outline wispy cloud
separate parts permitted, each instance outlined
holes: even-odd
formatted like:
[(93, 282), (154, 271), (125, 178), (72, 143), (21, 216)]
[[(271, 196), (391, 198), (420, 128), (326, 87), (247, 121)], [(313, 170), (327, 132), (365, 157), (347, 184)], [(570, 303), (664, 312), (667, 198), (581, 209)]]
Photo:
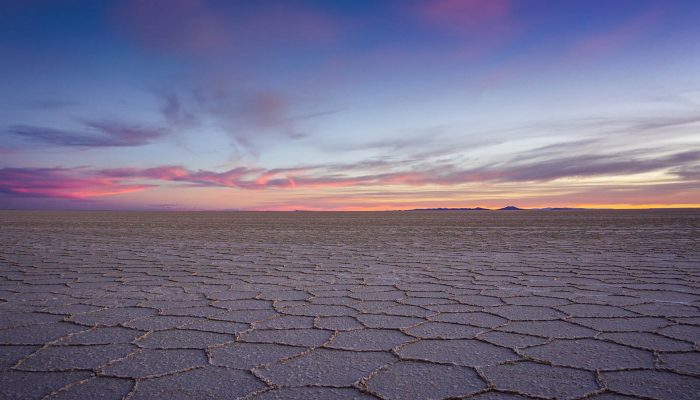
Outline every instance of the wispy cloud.
[(115, 178), (95, 175), (81, 168), (58, 168), (0, 168), (0, 192), (10, 196), (23, 197), (35, 197), (62, 198), (80, 200), (96, 197), (130, 193), (142, 190), (150, 186), (141, 184), (126, 184)]
[(482, 179), (489, 180), (517, 182), (534, 181), (549, 181), (557, 179), (573, 177), (573, 178), (616, 175), (627, 175), (662, 170), (700, 162), (700, 150), (680, 152), (660, 157), (641, 157), (630, 154), (598, 155), (580, 155), (569, 157), (560, 157), (548, 160), (522, 163), (513, 165), (505, 165), (475, 170)]
[(418, 2), (410, 8), (420, 25), (440, 34), (457, 41), (458, 45), (455, 54), (471, 59), (488, 55), (521, 37), (528, 27), (526, 21), (514, 17), (514, 9), (517, 3), (511, 0), (429, 0)]
[[(618, 53), (635, 44), (652, 35), (655, 28), (662, 20), (665, 13), (663, 7), (655, 7), (641, 11), (635, 15), (606, 26), (596, 26), (572, 39), (565, 40), (552, 36), (539, 41), (537, 47), (528, 51), (500, 61), (498, 65), (488, 71), (476, 81), (475, 87), (480, 91), (487, 90), (498, 86), (511, 79), (538, 73), (544, 69), (554, 71), (558, 68), (570, 69), (573, 64), (585, 63)], [(501, 16), (493, 10), (491, 18), (500, 19), (508, 23), (523, 23), (519, 21), (508, 20), (508, 10), (514, 8), (515, 2), (504, 8)], [(550, 47), (559, 48), (557, 57), (552, 58)], [(552, 59), (545, 64), (542, 60)], [(484, 21), (489, 21), (485, 16)], [(476, 0), (473, 3), (481, 3)]]
[(28, 125), (12, 125), (8, 127), (7, 131), (13, 134), (38, 143), (57, 146), (90, 148), (111, 147), (129, 147), (146, 145), (168, 134), (167, 130), (156, 128), (148, 128), (135, 125), (126, 125), (121, 123), (106, 121), (83, 121), (84, 130), (75, 131)]
[(268, 91), (260, 91), (246, 97), (243, 102), (242, 113), (238, 114), (245, 119), (252, 127), (275, 130), (287, 137), (294, 138), (299, 138), (304, 136), (298, 125), (298, 119), (290, 115), (291, 102), (278, 92)]
[[(585, 155), (565, 156), (550, 159), (515, 162), (504, 162), (472, 168), (464, 168), (458, 164), (442, 163), (385, 172), (375, 173), (367, 172), (365, 164), (347, 165), (345, 171), (327, 174), (325, 166), (302, 169), (303, 175), (296, 170), (280, 170), (276, 172), (278, 186), (286, 187), (293, 186), (281, 182), (294, 182), (294, 187), (300, 186), (323, 187), (397, 185), (419, 186), (428, 185), (456, 185), (477, 182), (545, 182), (565, 178), (581, 178), (603, 176), (628, 175), (690, 166), (700, 162), (700, 150), (694, 151), (678, 152), (663, 156), (637, 155), (633, 153), (589, 156)], [(242, 187), (258, 188), (258, 185), (243, 184)], [(334, 171), (339, 171), (339, 166), (333, 166)], [(387, 164), (380, 167), (386, 171)]]
[(75, 105), (75, 103), (70, 101), (63, 100), (47, 99), (39, 100), (28, 101), (20, 103), (21, 106), (31, 109), (40, 110), (48, 110), (65, 108), (71, 106)]
[(162, 166), (153, 168), (141, 169), (135, 168), (111, 169), (96, 171), (97, 175), (108, 178), (131, 179), (146, 179), (158, 181), (180, 182), (190, 184), (194, 186), (203, 186), (226, 187), (246, 189), (258, 189), (274, 187), (294, 187), (294, 182), (280, 176), (292, 171), (299, 171), (299, 169), (269, 170), (258, 168), (239, 167), (220, 172), (203, 170), (193, 171), (180, 166)]
[[(631, 154), (600, 155), (560, 157), (547, 160), (535, 160), (527, 162), (502, 163), (473, 168), (465, 168), (452, 164), (441, 164), (428, 167), (376, 173), (372, 171), (373, 164), (322, 165), (293, 168), (271, 169), (240, 167), (221, 172), (202, 170), (193, 171), (180, 166), (167, 166), (144, 169), (116, 169), (98, 171), (99, 175), (111, 178), (144, 178), (156, 180), (188, 183), (199, 186), (212, 186), (254, 189), (310, 187), (386, 186), (395, 185), (419, 186), (428, 185), (455, 185), (477, 182), (545, 182), (563, 178), (578, 178), (635, 174), (670, 169), (680, 174), (700, 162), (700, 150), (674, 153), (660, 157), (637, 157)], [(386, 169), (388, 164), (381, 164), (380, 169)]]
[(691, 165), (689, 166), (681, 166), (674, 170), (674, 173), (683, 179), (689, 181), (693, 181), (697, 185), (696, 188), (700, 190), (700, 165)]
[(230, 39), (227, 28), (225, 19), (204, 1), (196, 0), (130, 0), (119, 4), (115, 11), (115, 19), (118, 26), (141, 44), (147, 47), (177, 54), (192, 55), (200, 55), (220, 51), (227, 47), (227, 43)]
[(234, 88), (232, 83), (209, 83), (199, 85), (184, 93), (155, 93), (162, 105), (160, 110), (164, 119), (172, 128), (180, 131), (193, 129), (205, 124), (212, 126), (229, 136), (238, 145), (252, 151), (263, 141), (271, 139), (301, 139), (309, 134), (311, 121), (316, 118), (320, 118), (333, 113), (328, 111), (307, 111), (304, 99), (294, 98), (278, 90)]
[[(700, 150), (669, 152), (665, 155), (652, 157), (634, 152), (623, 154), (562, 156), (549, 159), (541, 159), (541, 153), (534, 152), (532, 158), (522, 157), (517, 161), (493, 164), (469, 168), (447, 163), (408, 167), (398, 163), (398, 169), (390, 163), (377, 163), (335, 164), (269, 169), (242, 166), (223, 171), (193, 170), (180, 166), (164, 166), (148, 168), (95, 169), (85, 168), (0, 168), (0, 192), (13, 196), (80, 199), (136, 192), (169, 182), (194, 187), (216, 187), (246, 190), (277, 190), (337, 188), (369, 189), (381, 187), (383, 192), (392, 192), (391, 188), (435, 186), (451, 187), (468, 184), (516, 185), (530, 182), (535, 189), (539, 184), (565, 178), (586, 178), (608, 176), (622, 177), (642, 173), (662, 171), (668, 175), (667, 182), (697, 187), (700, 164)], [(616, 187), (622, 192), (626, 189), (624, 184)]]
[(659, 8), (654, 8), (645, 11), (614, 26), (607, 30), (591, 34), (580, 39), (571, 45), (565, 60), (571, 62), (580, 61), (584, 61), (609, 54), (631, 44), (650, 32), (651, 28), (657, 23), (663, 14)]
[(508, 19), (512, 6), (510, 0), (429, 0), (422, 3), (416, 10), (420, 18), (426, 23), (434, 25), (439, 28), (450, 30), (454, 33), (473, 33), (478, 30), (491, 29), (496, 25), (502, 23)]
[(166, 93), (156, 93), (157, 97), (161, 100), (162, 104), (160, 111), (167, 123), (172, 127), (178, 129), (185, 129), (198, 126), (201, 122), (197, 115), (184, 104), (182, 100), (176, 93), (170, 92)]
[(294, 43), (316, 43), (323, 44), (336, 38), (341, 27), (340, 23), (317, 9), (307, 8), (298, 3), (290, 4), (283, 2), (260, 8), (250, 7), (228, 2), (210, 2), (202, 0), (129, 0), (119, 4), (114, 13), (116, 25), (138, 43), (146, 47), (176, 55), (205, 57), (238, 54), (248, 51), (256, 51), (261, 46), (269, 47)]

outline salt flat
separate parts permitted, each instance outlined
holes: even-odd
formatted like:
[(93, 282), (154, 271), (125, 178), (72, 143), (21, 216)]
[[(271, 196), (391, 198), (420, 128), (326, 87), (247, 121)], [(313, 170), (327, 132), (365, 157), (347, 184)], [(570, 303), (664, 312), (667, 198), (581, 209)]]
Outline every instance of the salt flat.
[(307, 213), (0, 212), (0, 398), (15, 399), (376, 399), (437, 399), (446, 398), (505, 399), (544, 398), (626, 399), (630, 397), (665, 399), (698, 399), (700, 382), (700, 210), (657, 210), (653, 211), (583, 211)]

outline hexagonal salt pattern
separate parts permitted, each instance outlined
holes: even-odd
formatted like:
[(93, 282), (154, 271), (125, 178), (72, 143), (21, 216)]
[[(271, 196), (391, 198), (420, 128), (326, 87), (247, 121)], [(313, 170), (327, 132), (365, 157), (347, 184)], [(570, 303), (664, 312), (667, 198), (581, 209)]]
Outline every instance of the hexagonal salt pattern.
[(695, 399), (700, 391), (700, 212), (684, 211), (470, 213), (466, 212), (324, 213), (40, 213), (0, 212), (0, 399), (317, 399), (453, 399), (498, 400), (550, 399)]

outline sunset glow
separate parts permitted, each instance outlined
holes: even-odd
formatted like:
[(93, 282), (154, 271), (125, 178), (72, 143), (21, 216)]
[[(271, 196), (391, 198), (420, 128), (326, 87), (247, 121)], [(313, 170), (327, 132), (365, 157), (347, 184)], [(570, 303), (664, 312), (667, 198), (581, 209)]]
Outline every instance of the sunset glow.
[(526, 0), (322, 1), (127, 0), (109, 1), (3, 1), (0, 31), (0, 209), (259, 210), (394, 210), (441, 207), (564, 207), (613, 208), (700, 207), (700, 3), (693, 1), (552, 1)]

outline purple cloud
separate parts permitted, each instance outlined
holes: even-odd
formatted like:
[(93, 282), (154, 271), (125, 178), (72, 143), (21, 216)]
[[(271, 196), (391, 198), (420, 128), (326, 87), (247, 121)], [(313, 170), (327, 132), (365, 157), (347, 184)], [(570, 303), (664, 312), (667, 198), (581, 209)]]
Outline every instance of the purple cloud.
[(260, 46), (273, 46), (293, 43), (316, 43), (323, 44), (337, 37), (341, 24), (318, 10), (304, 7), (298, 3), (292, 4), (281, 3), (257, 9), (223, 2), (218, 3), (201, 0), (129, 0), (119, 4), (114, 13), (116, 25), (124, 32), (144, 46), (171, 54), (186, 56), (213, 56), (237, 54), (250, 50), (257, 51)]
[(284, 93), (274, 90), (258, 90), (234, 89), (225, 84), (212, 85), (202, 85), (192, 90), (189, 96), (171, 94), (166, 96), (159, 95), (163, 102), (162, 116), (174, 127), (187, 129), (196, 126), (199, 122), (208, 120), (214, 123), (221, 130), (231, 137), (235, 143), (252, 150), (261, 139), (275, 138), (299, 139), (307, 135), (309, 120), (330, 114), (323, 112), (310, 114), (295, 111), (305, 105), (303, 99), (293, 99)]
[(477, 182), (512, 183), (528, 182), (539, 183), (564, 178), (589, 177), (612, 175), (625, 175), (663, 170), (668, 170), (686, 182), (695, 185), (700, 161), (700, 151), (686, 151), (653, 158), (638, 157), (633, 154), (561, 157), (556, 159), (523, 161), (510, 164), (504, 163), (472, 168), (464, 168), (454, 164), (444, 164), (386, 172), (379, 172), (391, 167), (391, 163), (380, 165), (365, 163), (341, 165), (322, 165), (293, 168), (265, 169), (241, 166), (224, 171), (191, 170), (181, 166), (163, 166), (151, 168), (95, 169), (79, 168), (0, 168), (0, 192), (14, 196), (79, 199), (135, 192), (148, 188), (157, 182), (175, 182), (198, 187), (227, 187), (248, 190), (341, 187), (365, 187), (398, 185), (411, 186), (437, 185), (448, 186)]
[(31, 109), (40, 110), (48, 110), (65, 108), (71, 106), (75, 105), (75, 103), (70, 101), (58, 100), (36, 100), (32, 101), (22, 102), (21, 106)]
[[(473, 168), (465, 168), (452, 164), (447, 164), (390, 172), (371, 173), (372, 163), (365, 163), (342, 165), (324, 165), (282, 169), (270, 169), (239, 167), (220, 172), (202, 170), (192, 171), (180, 166), (168, 166), (146, 169), (130, 169), (104, 170), (99, 173), (107, 177), (130, 178), (146, 178), (156, 180), (188, 183), (200, 186), (234, 187), (244, 189), (286, 188), (307, 187), (329, 187), (403, 185), (417, 186), (430, 185), (455, 185), (473, 182), (542, 182), (565, 178), (634, 174), (667, 169), (679, 170), (678, 177), (700, 161), (700, 151), (688, 151), (655, 158), (641, 158), (628, 155), (575, 156), (510, 164), (505, 163)], [(380, 169), (391, 168), (391, 163), (376, 165)]]
[(199, 55), (220, 51), (226, 47), (230, 37), (226, 26), (226, 22), (218, 12), (210, 7), (205, 1), (195, 0), (130, 0), (125, 2), (121, 2), (115, 12), (117, 25), (125, 32), (147, 47), (174, 53), (191, 54)]
[(161, 110), (163, 116), (170, 126), (177, 128), (189, 128), (198, 125), (200, 121), (192, 110), (189, 110), (176, 93), (168, 93), (166, 94), (158, 94), (158, 97), (161, 98), (163, 104)]
[(585, 61), (609, 54), (634, 42), (650, 32), (651, 28), (657, 23), (662, 15), (661, 9), (655, 8), (644, 11), (640, 14), (617, 25), (606, 31), (586, 36), (582, 38), (571, 46), (565, 60), (572, 62), (581, 61)]
[(430, 0), (421, 3), (421, 6), (416, 10), (420, 18), (426, 23), (434, 25), (440, 28), (450, 30), (456, 33), (472, 33), (477, 30), (492, 29), (494, 25), (501, 24), (509, 19), (512, 6), (510, 0)]
[(25, 125), (13, 125), (8, 128), (9, 133), (40, 143), (57, 146), (95, 148), (102, 147), (129, 147), (147, 145), (169, 133), (163, 129), (157, 129), (104, 121), (86, 121), (82, 123), (89, 131), (74, 131), (37, 126)]

